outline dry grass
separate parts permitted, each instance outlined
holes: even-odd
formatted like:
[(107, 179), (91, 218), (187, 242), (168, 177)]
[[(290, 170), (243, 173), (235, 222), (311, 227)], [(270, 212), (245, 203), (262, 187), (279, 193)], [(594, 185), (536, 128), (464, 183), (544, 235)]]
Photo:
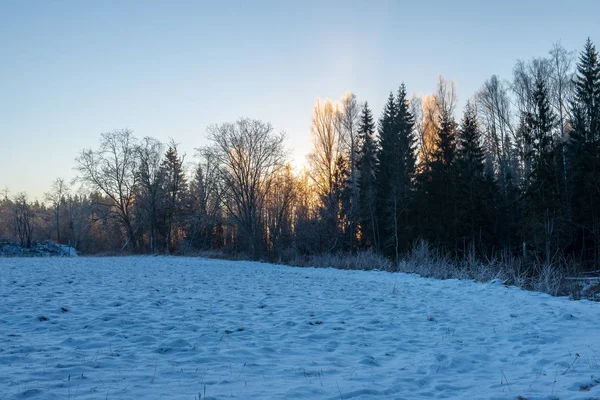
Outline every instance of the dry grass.
[(507, 255), (482, 262), (472, 255), (467, 255), (462, 261), (456, 261), (434, 249), (425, 241), (421, 240), (416, 242), (411, 251), (405, 258), (398, 263), (397, 270), (401, 272), (416, 273), (423, 276), (441, 279), (465, 279), (483, 282), (488, 282), (496, 279), (508, 286), (515, 286), (523, 289), (542, 292), (557, 296), (569, 296), (573, 298), (582, 298), (582, 288), (567, 278), (576, 275), (577, 267), (563, 259), (551, 264), (536, 262), (526, 264), (520, 259)]
[(348, 270), (373, 270), (392, 271), (393, 264), (390, 260), (379, 254), (371, 250), (366, 250), (353, 253), (341, 253), (318, 255), (312, 255), (303, 260), (297, 260), (293, 265), (314, 267), (321, 268), (332, 268)]
[(506, 255), (493, 259), (482, 261), (473, 255), (467, 255), (462, 261), (457, 261), (433, 248), (425, 241), (419, 239), (405, 257), (396, 263), (373, 251), (369, 250), (352, 253), (341, 253), (317, 255), (302, 257), (297, 255), (280, 259), (278, 263), (295, 266), (325, 268), (334, 268), (348, 270), (377, 270), (395, 272), (413, 273), (426, 277), (430, 277), (438, 279), (450, 279), (473, 280), (481, 282), (489, 282), (496, 279), (507, 286), (515, 286), (523, 289), (542, 292), (557, 296), (569, 296), (576, 299), (583, 298), (586, 294), (583, 287), (566, 277), (575, 276), (576, 266), (568, 263), (564, 260), (548, 265), (538, 262), (526, 264), (521, 259)]

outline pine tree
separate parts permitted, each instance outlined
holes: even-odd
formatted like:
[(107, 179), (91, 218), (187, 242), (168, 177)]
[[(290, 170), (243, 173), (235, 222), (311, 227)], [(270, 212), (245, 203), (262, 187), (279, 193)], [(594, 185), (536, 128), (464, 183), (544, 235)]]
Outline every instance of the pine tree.
[(360, 192), (359, 196), (360, 202), (360, 224), (361, 228), (362, 246), (378, 248), (378, 232), (376, 214), (376, 184), (375, 175), (377, 167), (377, 148), (375, 140), (375, 125), (372, 114), (366, 101), (361, 112), (359, 128), (359, 138), (362, 145), (359, 154), (359, 167), (360, 177), (359, 184)]

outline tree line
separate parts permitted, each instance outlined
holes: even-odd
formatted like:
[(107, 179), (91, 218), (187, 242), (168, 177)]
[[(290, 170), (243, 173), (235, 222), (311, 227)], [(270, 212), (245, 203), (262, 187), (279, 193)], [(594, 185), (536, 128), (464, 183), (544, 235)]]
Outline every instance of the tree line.
[(516, 63), (509, 81), (492, 75), (463, 107), (461, 117), (457, 117), (458, 98), (454, 83), (439, 77), (436, 93), (425, 96), (410, 96), (404, 83), (390, 93), (377, 121), (368, 103), (359, 103), (355, 94), (347, 93), (339, 101), (317, 100), (313, 113), (312, 128), (313, 149), (302, 172), (293, 171), (285, 147), (285, 136), (267, 123), (247, 118), (208, 127), (208, 145), (196, 150), (193, 171), (186, 171), (183, 155), (174, 141), (166, 144), (149, 137), (140, 139), (127, 129), (101, 134), (99, 148), (83, 150), (75, 161), (78, 178), (73, 186), (58, 178), (42, 203), (30, 203), (22, 192), (11, 198), (6, 192), (0, 203), (0, 237), (12, 238), (26, 245), (46, 237), (91, 253), (119, 250), (155, 254), (213, 250), (254, 259), (285, 260), (292, 257), (337, 252), (354, 252), (370, 249), (397, 261), (421, 239), (454, 258), (473, 257), (487, 259), (504, 255), (518, 256), (552, 265), (571, 260), (588, 269), (600, 262), (600, 63), (595, 45), (588, 39), (578, 56), (556, 44), (546, 56)]

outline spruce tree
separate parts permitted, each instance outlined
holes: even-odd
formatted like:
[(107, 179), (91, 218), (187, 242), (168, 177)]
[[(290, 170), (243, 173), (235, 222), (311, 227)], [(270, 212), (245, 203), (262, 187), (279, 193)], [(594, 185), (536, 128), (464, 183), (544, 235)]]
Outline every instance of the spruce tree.
[(166, 152), (165, 157), (161, 165), (161, 169), (165, 179), (164, 182), (165, 203), (164, 210), (164, 221), (163, 226), (165, 242), (165, 250), (170, 253), (175, 250), (175, 243), (174, 239), (179, 239), (175, 226), (179, 223), (187, 202), (187, 180), (184, 173), (183, 166), (183, 157), (179, 156), (176, 143), (172, 143)]
[(389, 199), (392, 193), (391, 184), (394, 173), (394, 169), (393, 165), (397, 140), (395, 133), (395, 117), (397, 113), (394, 95), (391, 91), (378, 123), (379, 147), (377, 155), (378, 162), (376, 173), (376, 183), (377, 187), (376, 194), (377, 225), (379, 229), (378, 233), (379, 243), (379, 249), (389, 256), (390, 233), (389, 224), (390, 212)]
[(526, 128), (525, 132), (525, 140), (528, 150), (526, 157), (531, 167), (528, 182), (525, 200), (525, 209), (528, 213), (528, 223), (531, 229), (528, 235), (534, 240), (534, 246), (545, 255), (546, 263), (550, 263), (551, 244), (555, 231), (554, 226), (560, 206), (559, 187), (559, 180), (560, 174), (556, 156), (556, 147), (553, 140), (553, 130), (556, 125), (556, 117), (551, 108), (548, 88), (545, 78), (538, 72), (534, 84), (533, 96), (534, 100), (533, 110), (525, 115)]
[(360, 202), (360, 211), (361, 241), (363, 246), (377, 248), (378, 246), (378, 232), (376, 214), (376, 187), (375, 174), (377, 166), (377, 149), (375, 136), (375, 125), (372, 114), (366, 101), (361, 112), (359, 127), (359, 138), (362, 145), (359, 154), (359, 165), (360, 177), (359, 184), (360, 192), (359, 196)]
[(539, 72), (535, 81), (535, 86), (533, 94), (534, 100), (534, 112), (528, 114), (526, 118), (529, 128), (526, 132), (526, 144), (528, 144), (529, 152), (528, 156), (531, 162), (532, 170), (532, 178), (538, 182), (546, 178), (551, 172), (551, 159), (554, 147), (552, 131), (556, 124), (556, 117), (551, 108), (549, 97), (549, 91), (545, 80)]
[(598, 53), (594, 45), (588, 37), (583, 51), (577, 64), (577, 73), (575, 81), (576, 102), (582, 112), (584, 132), (580, 132), (588, 143), (594, 143), (600, 140), (600, 65)]
[(476, 110), (474, 106), (471, 102), (467, 102), (457, 139), (457, 162), (461, 164), (462, 172), (469, 175), (474, 179), (478, 179), (483, 176), (485, 155), (481, 143), (481, 134), (478, 124)]
[(420, 230), (420, 235), (437, 246), (448, 249), (453, 249), (456, 243), (457, 233), (456, 170), (455, 166), (456, 146), (457, 124), (449, 110), (441, 109), (437, 126), (435, 132), (435, 148), (431, 158), (423, 168), (423, 172), (419, 175), (418, 196), (418, 207), (420, 218), (419, 226)]
[(600, 258), (600, 203), (600, 193), (597, 188), (600, 177), (600, 63), (598, 53), (593, 43), (588, 38), (577, 64), (577, 69), (574, 81), (575, 95), (571, 105), (571, 125), (572, 129), (569, 133), (570, 138), (567, 149), (571, 195), (572, 215), (575, 229), (574, 240), (578, 248), (577, 256), (582, 258), (582, 261), (598, 262)]
[(378, 186), (377, 201), (378, 222), (380, 234), (380, 245), (385, 254), (398, 258), (401, 251), (408, 249), (411, 238), (410, 206), (411, 207), (413, 181), (415, 170), (415, 147), (416, 139), (414, 131), (414, 118), (410, 111), (405, 86), (401, 85), (396, 98), (391, 92), (379, 123), (380, 146), (378, 156), (377, 182)]
[(458, 238), (464, 238), (463, 246), (470, 244), (475, 247), (478, 235), (484, 230), (489, 230), (490, 226), (486, 223), (487, 217), (486, 207), (491, 206), (482, 201), (486, 196), (486, 187), (484, 173), (484, 163), (485, 155), (481, 143), (481, 134), (478, 124), (476, 110), (471, 102), (467, 102), (457, 138), (456, 169), (458, 213), (457, 217), (458, 223)]

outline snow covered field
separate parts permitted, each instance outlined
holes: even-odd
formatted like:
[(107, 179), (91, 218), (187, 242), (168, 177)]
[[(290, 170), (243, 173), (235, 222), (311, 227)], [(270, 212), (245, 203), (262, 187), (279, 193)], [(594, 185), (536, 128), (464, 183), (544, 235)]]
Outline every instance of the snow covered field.
[(600, 398), (600, 303), (577, 302), (502, 286), (498, 283), (482, 284), (465, 281), (438, 281), (410, 275), (374, 272), (295, 268), (255, 263), (167, 257), (0, 259), (0, 399), (148, 399), (152, 398), (325, 399), (405, 399), (430, 398), (481, 399), (581, 399)]

